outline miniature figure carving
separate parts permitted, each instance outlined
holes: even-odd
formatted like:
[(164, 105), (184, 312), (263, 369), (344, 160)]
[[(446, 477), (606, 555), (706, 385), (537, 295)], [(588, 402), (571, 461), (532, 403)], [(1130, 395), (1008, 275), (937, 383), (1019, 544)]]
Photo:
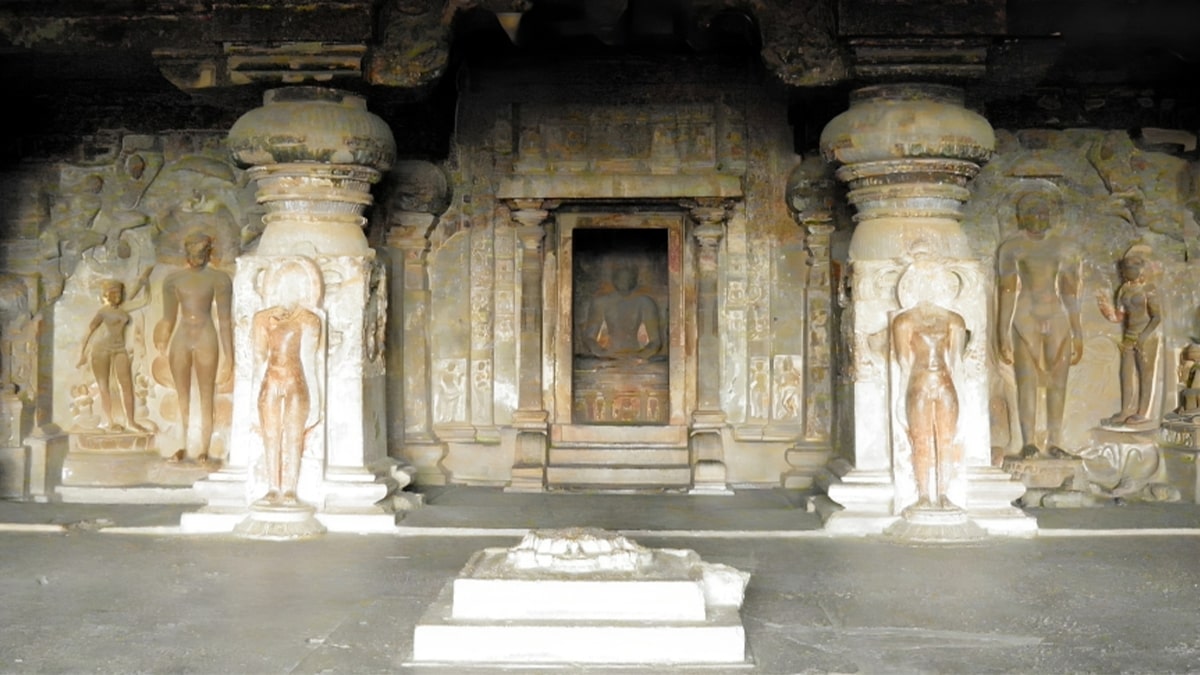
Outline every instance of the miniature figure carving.
[(794, 359), (790, 356), (786, 356), (775, 361), (779, 371), (777, 386), (776, 418), (783, 420), (797, 419), (800, 415), (802, 404), (803, 375), (795, 365)]
[(635, 267), (627, 265), (619, 265), (612, 274), (613, 290), (594, 297), (588, 305), (582, 338), (587, 353), (601, 358), (641, 362), (661, 357), (659, 353), (662, 343), (658, 305), (650, 296), (634, 292), (638, 286), (638, 273)]
[[(232, 282), (227, 273), (208, 267), (213, 244), (211, 236), (197, 233), (184, 238), (187, 268), (169, 274), (163, 283), (163, 317), (154, 330), (154, 342), (159, 351), (167, 354), (171, 372), (179, 403), (182, 446), (171, 458), (176, 461), (186, 460), (191, 403), (191, 380), (194, 371), (198, 388), (200, 411), (200, 450), (196, 460), (207, 462), (212, 433), (215, 389), (218, 381), (226, 382), (232, 375), (232, 331), (231, 316)], [(212, 319), (215, 305), (217, 323)], [(226, 358), (219, 358), (222, 351)]]
[(437, 421), (445, 423), (458, 421), (462, 421), (465, 417), (465, 372), (459, 368), (459, 363), (453, 359), (446, 362), (443, 370), (440, 374), (438, 380), (439, 397), (437, 404)]
[(1189, 415), (1200, 413), (1200, 339), (1192, 338), (1191, 342), (1181, 350), (1178, 367), (1178, 376), (1181, 388), (1179, 406), (1174, 412), (1180, 415)]
[[(1022, 457), (1062, 456), (1062, 429), (1069, 367), (1081, 361), (1083, 346), (1080, 313), (1081, 257), (1076, 248), (1065, 238), (1048, 234), (1057, 207), (1049, 194), (1033, 192), (1022, 197), (1017, 204), (1017, 220), (1021, 232), (1002, 243), (998, 251), (998, 273), (1000, 290), (998, 331), (1000, 359), (1013, 365), (1016, 381), (1018, 414), (1023, 446), (1021, 452)], [(1044, 382), (1046, 393), (1046, 449), (1040, 451), (1035, 438), (1039, 382)]]
[(253, 316), (252, 329), (256, 368), (261, 368), (262, 374), (256, 380), (259, 384), (257, 403), (269, 485), (264, 501), (269, 504), (296, 505), (300, 465), (307, 434), (320, 422), (320, 405), (312, 406), (313, 398), (320, 399), (319, 380), (316, 375), (315, 361), (323, 346), (321, 318), (311, 311), (290, 302), (290, 306), (275, 306), (259, 311)]
[[(119, 386), (126, 425), (137, 432), (146, 432), (146, 428), (137, 423), (134, 404), (134, 385), (132, 371), (131, 356), (126, 343), (126, 329), (131, 320), (129, 310), (145, 306), (145, 302), (135, 308), (126, 306), (125, 285), (117, 280), (107, 280), (102, 287), (102, 305), (92, 320), (81, 346), (80, 357), (77, 365), (81, 367), (88, 362), (88, 349), (91, 342), (90, 364), (99, 390), (101, 409), (104, 419), (100, 428), (118, 432), (126, 430), (114, 421), (112, 409), (111, 380), (114, 375)], [(154, 267), (150, 267), (142, 273), (128, 299), (132, 302), (148, 285), (148, 278)], [(99, 340), (92, 344), (91, 339), (101, 325), (105, 328)]]
[(31, 318), (26, 285), (18, 276), (4, 273), (0, 275), (0, 390), (11, 391), (15, 389), (14, 367), (15, 357), (13, 350), (14, 340)]
[(917, 508), (955, 508), (947, 496), (949, 484), (961, 459), (962, 450), (957, 440), (958, 398), (951, 371), (964, 353), (968, 336), (964, 319), (959, 314), (926, 301), (899, 313), (893, 320), (891, 330), (892, 345), (898, 363), (907, 376), (905, 407), (907, 434), (912, 447), (912, 461), (918, 493)]
[(1150, 248), (1143, 245), (1135, 245), (1129, 249), (1121, 261), (1120, 267), (1123, 280), (1116, 292), (1115, 304), (1101, 293), (1096, 294), (1100, 310), (1108, 321), (1122, 324), (1122, 337), (1120, 345), (1120, 358), (1121, 410), (1103, 421), (1104, 425), (1114, 426), (1135, 425), (1149, 423), (1156, 370), (1158, 339), (1155, 332), (1161, 321), (1161, 314), (1155, 285), (1146, 278), (1146, 254)]

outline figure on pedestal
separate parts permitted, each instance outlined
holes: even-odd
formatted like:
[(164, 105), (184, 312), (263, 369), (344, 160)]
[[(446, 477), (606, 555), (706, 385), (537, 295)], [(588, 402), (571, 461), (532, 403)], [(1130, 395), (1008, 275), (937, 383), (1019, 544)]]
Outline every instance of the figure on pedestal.
[(1116, 291), (1115, 304), (1102, 293), (1097, 293), (1097, 301), (1101, 312), (1109, 321), (1122, 324), (1122, 337), (1120, 345), (1120, 358), (1121, 410), (1101, 422), (1106, 426), (1132, 426), (1143, 425), (1150, 422), (1156, 372), (1158, 345), (1156, 330), (1162, 321), (1156, 286), (1146, 278), (1148, 245), (1133, 245), (1126, 253), (1120, 263), (1122, 282)]
[(905, 409), (907, 435), (912, 447), (912, 460), (918, 495), (917, 508), (956, 508), (947, 497), (949, 485), (962, 458), (962, 449), (956, 438), (958, 425), (958, 395), (953, 381), (952, 370), (965, 351), (968, 334), (962, 315), (927, 301), (922, 302), (897, 314), (892, 321), (891, 332), (893, 351), (902, 371), (907, 374)]
[(257, 403), (268, 478), (268, 492), (262, 503), (273, 505), (296, 505), (301, 458), (304, 452), (306, 436), (320, 421), (321, 407), (312, 405), (313, 398), (320, 402), (320, 384), (316, 374), (315, 360), (323, 347), (321, 317), (291, 301), (286, 306), (278, 305), (261, 310), (254, 315), (252, 327), (256, 371), (262, 369), (255, 381), (259, 383)]
[(659, 309), (654, 299), (648, 295), (633, 293), (638, 286), (638, 272), (635, 266), (619, 264), (612, 274), (613, 290), (596, 296), (588, 304), (582, 339), (588, 354), (604, 359), (644, 362), (657, 357), (661, 359), (662, 335), (660, 328)]
[[(1081, 361), (1083, 348), (1080, 305), (1082, 259), (1076, 247), (1066, 238), (1048, 234), (1059, 207), (1049, 193), (1029, 192), (1017, 201), (1017, 220), (1020, 232), (1000, 245), (997, 256), (1000, 293), (998, 331), (1000, 357), (1003, 362), (1013, 364), (1016, 382), (1018, 415), (1022, 439), (1021, 457), (1068, 457), (1062, 449), (1062, 430), (1069, 367)], [(1038, 392), (1039, 385), (1044, 386), (1046, 393), (1046, 448), (1039, 448), (1036, 440)]]
[[(191, 397), (191, 378), (194, 371), (198, 387), (200, 410), (200, 451), (195, 459), (202, 462), (208, 461), (213, 425), (215, 389), (218, 381), (225, 382), (232, 376), (232, 325), (231, 320), (232, 280), (225, 272), (208, 267), (213, 246), (212, 237), (202, 233), (193, 233), (184, 239), (187, 268), (169, 274), (163, 283), (163, 317), (154, 330), (154, 342), (159, 351), (167, 354), (179, 406), (182, 446), (171, 458), (177, 462), (188, 458), (187, 447)], [(216, 325), (213, 319), (214, 305), (217, 318)]]
[[(126, 329), (131, 320), (129, 310), (142, 307), (149, 302), (149, 293), (145, 296), (146, 301), (136, 307), (126, 307), (125, 286), (121, 281), (110, 279), (103, 282), (101, 297), (103, 304), (92, 320), (81, 346), (80, 357), (77, 365), (81, 367), (88, 362), (89, 342), (91, 347), (90, 364), (98, 386), (103, 417), (100, 428), (121, 433), (126, 429), (115, 422), (112, 413), (111, 378), (115, 376), (120, 390), (126, 425), (136, 432), (147, 432), (146, 428), (137, 423), (135, 415), (133, 380), (131, 358), (126, 342)], [(154, 270), (152, 265), (142, 273), (127, 300), (132, 301), (148, 286), (149, 275)], [(99, 340), (91, 344), (91, 338), (103, 324), (104, 330)]]

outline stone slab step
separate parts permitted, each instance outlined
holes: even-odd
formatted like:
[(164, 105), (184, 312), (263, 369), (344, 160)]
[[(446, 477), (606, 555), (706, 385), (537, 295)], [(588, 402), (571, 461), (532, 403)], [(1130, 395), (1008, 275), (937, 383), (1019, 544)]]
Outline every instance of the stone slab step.
[(691, 469), (689, 465), (659, 466), (586, 465), (558, 466), (551, 464), (547, 469), (547, 481), (553, 487), (624, 487), (628, 488), (645, 487), (685, 487), (691, 484)]
[(581, 448), (571, 448), (551, 447), (549, 451), (549, 464), (553, 466), (566, 465), (605, 465), (628, 466), (673, 466), (687, 465), (689, 461), (689, 451), (688, 447), (674, 448), (657, 448), (617, 449), (601, 447)]

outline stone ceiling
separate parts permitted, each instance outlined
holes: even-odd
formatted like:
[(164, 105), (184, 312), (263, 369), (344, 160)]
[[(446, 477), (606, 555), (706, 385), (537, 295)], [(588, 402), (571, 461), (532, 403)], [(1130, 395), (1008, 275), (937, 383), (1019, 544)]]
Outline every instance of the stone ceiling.
[(846, 90), (864, 81), (911, 79), (959, 83), (998, 127), (1159, 127), (1195, 130), (1200, 126), (1200, 92), (1194, 85), (1200, 57), (1200, 6), (1191, 0), (349, 0), (324, 2), (269, 0), (0, 0), (0, 84), (8, 94), (9, 117), (0, 151), (5, 161), (66, 151), (75, 136), (98, 129), (223, 128), (259, 101), (264, 89), (291, 83), (324, 83), (360, 91), (393, 119), (413, 122), (402, 152), (436, 155), (446, 147), (457, 76), (463, 64), (522, 65), (569, 60), (741, 60), (750, 64), (792, 109), (798, 147), (808, 147), (827, 119), (844, 108)]

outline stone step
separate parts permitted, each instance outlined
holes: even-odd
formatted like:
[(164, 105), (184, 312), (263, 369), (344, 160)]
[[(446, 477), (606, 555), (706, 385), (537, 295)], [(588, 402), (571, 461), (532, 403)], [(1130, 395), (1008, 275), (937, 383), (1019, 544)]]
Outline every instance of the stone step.
[(617, 449), (606, 447), (551, 447), (549, 451), (549, 462), (550, 466), (581, 465), (653, 466), (676, 465), (686, 465), (689, 461), (689, 451), (688, 447), (670, 448), (623, 448)]
[(547, 482), (553, 487), (634, 488), (663, 487), (688, 487), (691, 483), (691, 468), (687, 465), (651, 466), (609, 465), (575, 465), (559, 466), (551, 464), (547, 468)]

